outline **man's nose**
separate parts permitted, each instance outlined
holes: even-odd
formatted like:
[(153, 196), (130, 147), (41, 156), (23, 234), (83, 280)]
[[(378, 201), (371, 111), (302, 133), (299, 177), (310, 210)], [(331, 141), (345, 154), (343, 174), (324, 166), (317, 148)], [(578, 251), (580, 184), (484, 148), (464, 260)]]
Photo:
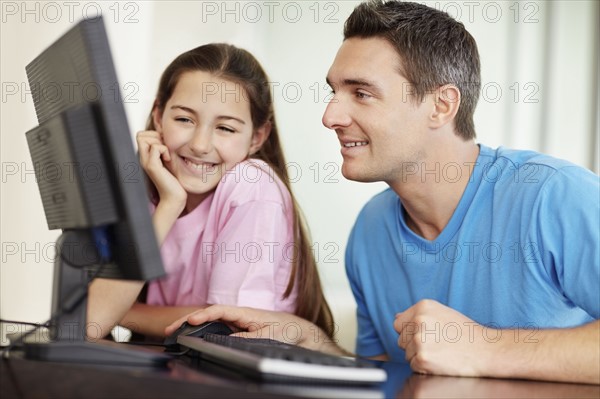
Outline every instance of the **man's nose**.
[(351, 122), (351, 118), (343, 102), (341, 102), (335, 95), (331, 100), (327, 106), (322, 118), (322, 122), (324, 126), (330, 129), (335, 130), (335, 129), (349, 126)]

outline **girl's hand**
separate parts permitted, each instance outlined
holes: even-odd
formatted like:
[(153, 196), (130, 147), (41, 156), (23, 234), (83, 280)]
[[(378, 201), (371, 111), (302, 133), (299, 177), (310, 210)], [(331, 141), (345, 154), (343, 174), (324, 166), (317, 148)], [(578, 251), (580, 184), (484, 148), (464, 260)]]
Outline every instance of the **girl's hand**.
[(164, 330), (167, 337), (172, 334), (180, 327), (183, 322), (187, 322), (192, 325), (198, 325), (208, 321), (218, 320), (232, 325), (243, 331), (232, 335), (248, 338), (268, 338), (295, 345), (332, 354), (344, 356), (348, 354), (336, 344), (337, 341), (330, 338), (318, 327), (312, 323), (293, 314), (252, 308), (221, 305), (212, 305), (189, 314), (175, 321)]
[(176, 178), (164, 165), (172, 161), (168, 148), (165, 146), (159, 133), (155, 131), (141, 131), (136, 136), (140, 158), (140, 162), (143, 168), (156, 187), (160, 198), (160, 203), (163, 207), (168, 204), (173, 208), (179, 209), (179, 212), (183, 211), (187, 198), (187, 193)]

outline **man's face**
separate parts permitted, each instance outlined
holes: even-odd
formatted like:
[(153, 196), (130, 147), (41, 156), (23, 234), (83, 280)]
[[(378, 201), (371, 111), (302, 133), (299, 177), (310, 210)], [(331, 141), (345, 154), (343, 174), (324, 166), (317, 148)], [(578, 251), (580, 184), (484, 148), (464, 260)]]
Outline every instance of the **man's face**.
[(383, 181), (389, 184), (400, 181), (407, 166), (414, 170), (414, 164), (422, 161), (426, 156), (427, 147), (431, 145), (431, 136), (427, 127), (428, 118), (433, 106), (429, 96), (422, 102), (417, 102), (413, 99), (408, 81), (399, 72), (400, 60), (396, 51), (388, 42), (380, 38), (353, 38), (345, 40), (340, 48), (327, 76), (327, 81), (332, 88), (334, 96), (325, 111), (322, 121), (325, 126), (335, 131), (340, 142), (343, 159), (342, 173), (348, 179), (365, 182)]

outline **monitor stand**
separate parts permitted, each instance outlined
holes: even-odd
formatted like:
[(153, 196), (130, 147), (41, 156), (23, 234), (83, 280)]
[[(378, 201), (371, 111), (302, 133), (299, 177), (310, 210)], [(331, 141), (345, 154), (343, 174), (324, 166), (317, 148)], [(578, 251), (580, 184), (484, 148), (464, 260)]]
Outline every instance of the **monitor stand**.
[[(91, 274), (99, 267), (97, 247), (90, 230), (65, 230), (57, 241), (53, 289), (52, 312), (54, 320), (50, 321), (51, 342), (41, 342), (25, 338), (23, 345), (26, 358), (46, 361), (117, 365), (150, 366), (164, 365), (171, 357), (163, 353), (144, 348), (129, 348), (122, 344), (100, 339), (94, 342), (86, 340), (86, 329), (90, 328), (90, 336), (94, 328), (94, 324), (86, 325), (87, 301), (87, 284)], [(100, 333), (98, 328), (98, 335), (106, 335)]]

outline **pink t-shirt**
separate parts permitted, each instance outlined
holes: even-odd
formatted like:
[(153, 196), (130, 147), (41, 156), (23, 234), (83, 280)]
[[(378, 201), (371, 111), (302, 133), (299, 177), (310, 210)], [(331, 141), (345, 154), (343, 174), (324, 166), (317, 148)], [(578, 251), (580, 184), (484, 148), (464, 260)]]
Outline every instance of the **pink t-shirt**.
[(168, 234), (161, 248), (161, 254), (167, 276), (148, 285), (147, 303), (151, 305), (191, 305), (224, 304), (290, 312), (295, 312), (296, 294), (295, 289), (288, 298), (282, 298), (289, 281), (294, 253), (293, 220), (293, 211), (290, 193), (266, 162), (255, 160), (247, 160), (239, 164), (224, 176), (214, 192), (190, 213), (178, 219)]

